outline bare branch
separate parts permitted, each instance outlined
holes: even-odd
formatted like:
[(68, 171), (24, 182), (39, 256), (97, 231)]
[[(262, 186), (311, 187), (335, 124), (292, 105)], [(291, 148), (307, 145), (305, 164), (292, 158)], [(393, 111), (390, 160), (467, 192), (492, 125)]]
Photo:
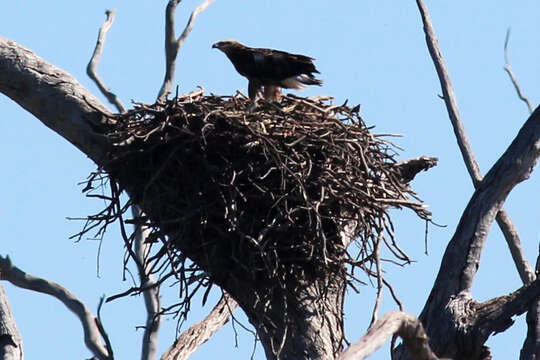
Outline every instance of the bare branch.
[[(7, 360), (23, 360), (23, 346), (22, 339), (16, 325), (15, 320), (11, 311), (6, 293), (2, 285), (0, 285), (0, 359)], [(2, 276), (0, 272), (0, 277)]]
[(492, 333), (500, 333), (504, 331), (514, 323), (513, 317), (520, 315), (526, 311), (534, 301), (540, 297), (540, 280), (538, 279), (507, 295), (498, 297), (476, 305), (476, 314), (475, 329), (474, 333), (478, 334), (476, 341), (485, 342)]
[[(438, 287), (448, 287), (447, 298), (464, 290), (470, 290), (479, 262), (481, 252), (491, 224), (494, 219), (496, 213), (513, 187), (530, 176), (540, 156), (540, 106), (527, 120), (510, 146), (490, 170), (472, 197), (463, 214), (454, 235), (447, 248), (434, 289)], [(455, 276), (458, 268), (460, 276)]]
[[(447, 68), (436, 38), (435, 31), (427, 8), (422, 0), (417, 0), (417, 4), (422, 18), (427, 46), (437, 72), (440, 81), (445, 103), (464, 162), (473, 181), (474, 187), (477, 188), (482, 180), (482, 175), (473, 153), (471, 146), (460, 117), (456, 98)], [(510, 249), (514, 262), (524, 284), (531, 279), (530, 274), (534, 273), (531, 268), (521, 250), (520, 239), (515, 227), (504, 209), (500, 209), (499, 213), (496, 218), (497, 222), (503, 233), (506, 241)]]
[(38, 57), (34, 52), (6, 38), (0, 37), (0, 91), (35, 116), (47, 126), (65, 138), (96, 162), (105, 157), (109, 149), (109, 140), (96, 130), (105, 126), (108, 120), (106, 116), (111, 114), (104, 104), (80, 84), (70, 74)]
[[(145, 226), (137, 225), (135, 235), (135, 253), (139, 263), (144, 265), (139, 267), (140, 287), (146, 289), (142, 292), (144, 300), (147, 314), (146, 324), (142, 344), (142, 349), (141, 360), (150, 360), (156, 357), (158, 342), (158, 337), (161, 319), (160, 313), (160, 305), (159, 286), (156, 286), (156, 282), (152, 275), (146, 273), (146, 268), (144, 266), (150, 247), (146, 242), (150, 230)], [(141, 218), (144, 215), (138, 206), (132, 205), (133, 219)]]
[(366, 335), (343, 351), (338, 358), (338, 360), (361, 360), (367, 357), (373, 353), (387, 341), (389, 337), (395, 334), (399, 335), (408, 349), (413, 358), (419, 360), (437, 360), (439, 359), (430, 348), (428, 338), (420, 321), (414, 316), (404, 312), (398, 311), (394, 311), (386, 314), (379, 320), (372, 325)]
[(526, 96), (523, 93), (515, 76), (511, 68), (510, 63), (508, 52), (508, 46), (510, 35), (510, 27), (506, 33), (505, 41), (504, 46), (504, 52), (505, 64), (504, 69), (507, 73), (513, 85), (520, 100), (522, 100), (527, 106), (530, 114), (534, 109), (532, 104)]
[[(147, 319), (142, 344), (141, 360), (150, 360), (156, 358), (160, 322), (161, 318), (159, 314), (160, 308), (159, 288), (151, 275), (145, 273), (144, 265), (137, 267), (139, 271), (140, 283), (140, 287), (147, 289), (142, 292), (147, 313)], [(98, 75), (96, 70), (100, 60), (107, 34), (114, 20), (115, 10), (106, 10), (107, 19), (100, 29), (95, 49), (87, 68), (87, 74), (97, 85), (102, 94), (116, 107), (119, 112), (125, 112), (126, 110), (119, 98), (106, 87), (103, 81)], [(146, 227), (136, 226), (135, 239), (135, 253), (138, 259), (137, 264), (144, 264), (150, 246), (145, 241), (149, 231)], [(132, 206), (133, 217), (138, 218), (142, 215), (141, 211), (136, 205)]]
[(181, 0), (169, 0), (166, 10), (165, 21), (165, 42), (166, 64), (166, 71), (163, 83), (157, 97), (158, 101), (163, 101), (171, 91), (176, 69), (176, 60), (178, 52), (193, 28), (196, 17), (210, 5), (212, 4), (214, 0), (206, 0), (193, 11), (184, 30), (178, 39), (176, 38), (175, 31), (175, 11), (177, 6)]
[(125, 112), (126, 110), (121, 101), (104, 83), (97, 73), (97, 65), (99, 64), (102, 54), (104, 45), (106, 40), (106, 36), (114, 21), (116, 9), (106, 10), (106, 20), (99, 30), (97, 42), (92, 56), (87, 66), (87, 74), (96, 84), (101, 92), (107, 99), (107, 100), (117, 108), (119, 112)]
[(0, 278), (9, 282), (16, 286), (30, 290), (50, 295), (56, 298), (60, 301), (79, 318), (84, 331), (84, 340), (87, 347), (98, 359), (103, 360), (111, 359), (102, 341), (99, 330), (96, 324), (96, 319), (91, 313), (87, 306), (83, 303), (73, 294), (59, 284), (40, 278), (28, 274), (12, 265), (9, 257), (4, 258), (0, 256)]
[(179, 336), (175, 343), (162, 355), (161, 360), (183, 360), (188, 359), (191, 355), (229, 320), (233, 311), (238, 305), (228, 294), (224, 294), (222, 298), (206, 318), (191, 327)]
[[(472, 197), (463, 213), (455, 233), (447, 247), (435, 283), (420, 317), (427, 331), (431, 337), (431, 345), (440, 353), (445, 354), (450, 351), (454, 353), (462, 349), (456, 344), (463, 340), (462, 326), (456, 326), (456, 322), (462, 323), (461, 318), (454, 316), (462, 316), (466, 308), (460, 298), (469, 296), (475, 275), (479, 265), (480, 257), (488, 232), (497, 212), (514, 186), (529, 177), (535, 166), (540, 155), (540, 107), (538, 107), (525, 123), (512, 143), (506, 151), (490, 170), (482, 181)], [(449, 311), (449, 303), (457, 304), (455, 311)]]
[(435, 157), (421, 156), (416, 158), (410, 159), (398, 163), (394, 166), (398, 167), (402, 178), (404, 182), (409, 182), (413, 180), (417, 174), (422, 171), (426, 171), (431, 168), (437, 165), (438, 160), (439, 159)]

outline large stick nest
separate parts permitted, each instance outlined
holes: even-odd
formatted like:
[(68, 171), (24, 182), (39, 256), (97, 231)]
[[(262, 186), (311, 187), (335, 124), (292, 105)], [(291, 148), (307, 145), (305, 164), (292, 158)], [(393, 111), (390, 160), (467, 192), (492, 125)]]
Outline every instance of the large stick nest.
[[(332, 105), (329, 98), (302, 98), (290, 95), (283, 97), (279, 105), (262, 103), (251, 113), (246, 112), (250, 101), (240, 94), (233, 96), (204, 96), (202, 90), (153, 105), (138, 104), (134, 109), (113, 119), (108, 135), (116, 146), (105, 169), (113, 181), (113, 194), (110, 206), (92, 220), (108, 223), (122, 216), (128, 205), (120, 206), (119, 193), (125, 189), (147, 215), (134, 221), (152, 228), (151, 239), (162, 245), (148, 261), (153, 272), (162, 271), (164, 262), (180, 280), (190, 277), (184, 261), (187, 256), (215, 282), (223, 286), (233, 277), (265, 286), (272, 279), (284, 278), (286, 272), (309, 278), (323, 272), (343, 273), (345, 262), (361, 265), (371, 275), (369, 263), (385, 228), (391, 230), (391, 222), (387, 212), (390, 207), (411, 209), (423, 219), (428, 219), (429, 213), (402, 177), (395, 159), (395, 147), (383, 136), (371, 133), (359, 114), (359, 106)], [(392, 239), (384, 242), (398, 258), (407, 259)], [(347, 245), (353, 238), (358, 246), (348, 252)], [(129, 244), (133, 237), (125, 234)]]

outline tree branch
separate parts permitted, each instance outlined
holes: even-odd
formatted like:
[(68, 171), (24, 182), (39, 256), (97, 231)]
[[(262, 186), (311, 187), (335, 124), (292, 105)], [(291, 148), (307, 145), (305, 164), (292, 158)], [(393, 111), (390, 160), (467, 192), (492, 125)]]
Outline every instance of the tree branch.
[(181, 0), (169, 0), (166, 10), (165, 21), (165, 42), (166, 64), (166, 70), (164, 80), (157, 97), (159, 101), (163, 101), (171, 91), (176, 69), (176, 60), (178, 52), (193, 28), (195, 20), (199, 14), (212, 4), (214, 0), (206, 0), (193, 11), (184, 30), (178, 39), (176, 38), (175, 31), (175, 11), (177, 6)]
[(403, 181), (408, 183), (414, 179), (416, 175), (422, 171), (426, 171), (431, 168), (437, 165), (438, 158), (434, 157), (421, 156), (416, 158), (410, 159), (400, 162), (395, 165), (399, 170), (401, 174)]
[(522, 92), (518, 82), (512, 71), (510, 64), (508, 52), (508, 46), (510, 35), (510, 27), (506, 33), (505, 41), (504, 46), (504, 52), (505, 64), (504, 69), (507, 73), (513, 85), (520, 100), (522, 100), (527, 106), (530, 114), (534, 109), (532, 104), (526, 96)]
[(30, 275), (12, 265), (9, 257), (4, 258), (0, 256), (0, 279), (8, 281), (18, 287), (50, 295), (54, 297), (60, 301), (79, 318), (84, 332), (84, 340), (87, 347), (98, 359), (103, 360), (111, 359), (101, 339), (101, 334), (96, 324), (96, 319), (91, 313), (87, 306), (83, 303), (73, 294), (59, 284), (40, 278)]
[(529, 118), (523, 126), (514, 140), (505, 152), (490, 170), (473, 195), (462, 216), (455, 233), (448, 246), (444, 256), (434, 290), (445, 288), (445, 299), (464, 290), (469, 291), (472, 285), (474, 276), (478, 267), (480, 254), (491, 223), (504, 201), (509, 192), (520, 182), (526, 180), (532, 172), (540, 155), (540, 106)]
[(68, 73), (38, 57), (35, 53), (8, 39), (0, 37), (0, 91), (35, 116), (47, 126), (65, 138), (96, 162), (104, 158), (109, 148), (110, 142), (97, 130), (106, 125), (107, 120), (106, 116), (111, 114), (104, 104), (80, 84)]
[[(158, 337), (161, 320), (160, 309), (160, 305), (159, 286), (155, 286), (156, 282), (152, 275), (146, 273), (146, 269), (144, 266), (139, 269), (140, 287), (146, 289), (142, 292), (144, 300), (147, 314), (147, 316), (142, 345), (142, 351), (141, 360), (150, 360), (156, 357), (158, 342)], [(135, 235), (135, 253), (140, 264), (145, 264), (149, 250), (149, 246), (146, 242), (149, 232), (148, 228), (137, 224)], [(133, 219), (140, 218), (143, 214), (138, 206), (132, 205)]]
[(492, 333), (499, 333), (504, 331), (514, 323), (513, 317), (524, 313), (535, 299), (540, 298), (540, 279), (537, 279), (514, 292), (508, 295), (495, 298), (485, 302), (481, 303), (476, 306), (476, 314), (477, 318), (474, 330), (476, 341), (485, 342)]
[(97, 42), (92, 56), (87, 67), (87, 74), (96, 84), (101, 92), (107, 99), (113, 105), (121, 112), (125, 112), (126, 110), (121, 101), (104, 83), (97, 73), (97, 65), (99, 64), (102, 54), (107, 34), (113, 24), (116, 10), (112, 9), (113, 10), (106, 10), (106, 20), (99, 30)]
[[(460, 317), (463, 311), (470, 311), (467, 307), (462, 305), (461, 297), (468, 297), (479, 263), (480, 257), (490, 226), (509, 193), (515, 185), (529, 177), (535, 166), (540, 155), (540, 106), (527, 120), (510, 146), (487, 174), (476, 190), (463, 213), (455, 233), (447, 247), (435, 283), (420, 317), (431, 339), (433, 348), (440, 354), (454, 355), (462, 350), (459, 341), (463, 335)], [(449, 303), (459, 304), (456, 311), (450, 311)]]
[(420, 360), (437, 360), (439, 359), (431, 349), (429, 343), (428, 338), (420, 321), (414, 316), (404, 312), (398, 311), (394, 311), (386, 314), (372, 325), (366, 335), (362, 337), (359, 341), (351, 345), (339, 355), (338, 360), (362, 360), (373, 353), (386, 342), (389, 337), (395, 334), (401, 337), (405, 345), (408, 349), (413, 359)]
[[(10, 308), (7, 295), (2, 285), (0, 285), (0, 359), (7, 360), (23, 360), (23, 346), (22, 339), (16, 325), (16, 323)], [(0, 279), (2, 275), (0, 271)]]
[[(438, 43), (428, 10), (422, 0), (417, 0), (417, 4), (422, 18), (427, 46), (437, 72), (440, 82), (446, 106), (463, 159), (473, 182), (475, 189), (482, 180), (482, 175), (473, 153), (471, 145), (461, 121), (456, 98), (448, 71)], [(528, 263), (522, 251), (519, 236), (515, 227), (504, 209), (500, 209), (499, 213), (496, 218), (497, 222), (503, 233), (510, 250), (513, 259), (519, 274), (523, 282), (526, 283), (534, 279), (534, 272)], [(464, 269), (464, 271), (469, 271), (469, 269)]]
[(228, 294), (224, 293), (221, 299), (218, 303), (206, 318), (187, 329), (163, 355), (160, 360), (186, 360), (204, 343), (225, 324), (228, 322), (234, 309), (238, 306), (235, 300), (231, 298)]
[[(156, 357), (158, 342), (158, 337), (161, 319), (160, 313), (160, 307), (159, 288), (151, 275), (147, 274), (144, 266), (146, 257), (148, 254), (149, 246), (146, 242), (149, 230), (137, 224), (136, 229), (134, 243), (138, 266), (137, 265), (140, 281), (140, 288), (144, 288), (143, 295), (147, 316), (145, 328), (142, 343), (141, 359), (146, 360), (150, 360)], [(96, 70), (102, 54), (107, 32), (108, 32), (114, 20), (115, 10), (106, 10), (107, 19), (100, 29), (95, 49), (87, 68), (87, 74), (96, 84), (104, 96), (122, 113), (126, 111), (123, 105), (117, 96), (109, 90), (98, 75)], [(132, 207), (133, 218), (140, 218), (142, 214), (141, 210), (134, 204)]]

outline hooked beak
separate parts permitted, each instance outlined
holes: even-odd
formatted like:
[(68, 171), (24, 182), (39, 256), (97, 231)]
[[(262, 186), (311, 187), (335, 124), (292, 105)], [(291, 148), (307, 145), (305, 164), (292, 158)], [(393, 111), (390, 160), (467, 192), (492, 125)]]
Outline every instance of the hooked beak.
[(217, 45), (217, 43), (214, 43), (212, 46), (212, 48), (219, 48)]

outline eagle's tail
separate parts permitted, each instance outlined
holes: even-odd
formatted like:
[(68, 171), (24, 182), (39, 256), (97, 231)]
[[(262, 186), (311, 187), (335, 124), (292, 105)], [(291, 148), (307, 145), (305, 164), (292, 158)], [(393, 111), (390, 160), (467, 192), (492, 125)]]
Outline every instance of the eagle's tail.
[(307, 85), (316, 85), (321, 86), (323, 81), (316, 79), (313, 75), (309, 74), (302, 74), (300, 75), (295, 76), (282, 80), (278, 85), (284, 88), (303, 89)]
[(311, 74), (302, 74), (298, 76), (297, 75), (297, 80), (303, 84), (308, 85), (316, 85), (321, 86), (323, 82), (322, 81), (322, 80), (317, 79)]

